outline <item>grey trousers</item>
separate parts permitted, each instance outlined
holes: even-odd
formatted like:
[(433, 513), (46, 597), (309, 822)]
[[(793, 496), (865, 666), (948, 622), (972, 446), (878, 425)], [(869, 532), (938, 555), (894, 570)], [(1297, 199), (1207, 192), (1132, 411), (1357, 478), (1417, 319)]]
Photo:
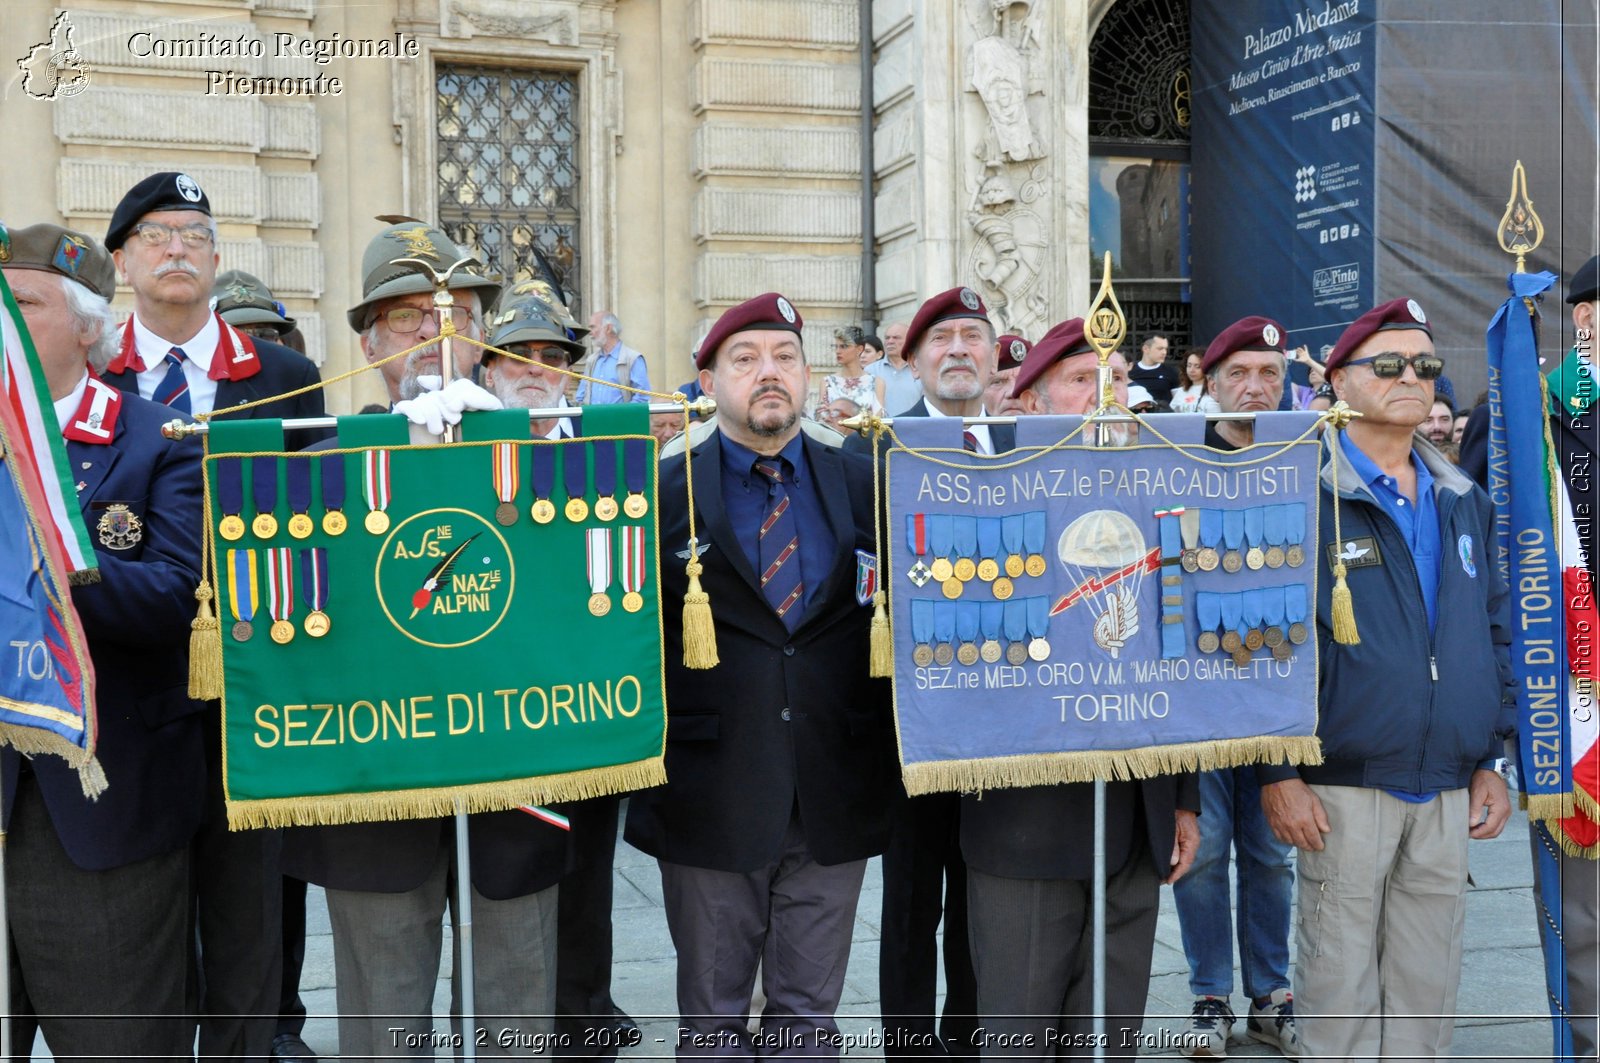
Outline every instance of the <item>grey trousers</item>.
[[(1550, 837), (1540, 823), (1531, 823), (1529, 832), (1534, 864), (1534, 897), (1537, 910), (1541, 893), (1541, 847), (1548, 847), (1555, 859), (1561, 884), (1561, 925), (1568, 994), (1568, 1015), (1573, 1034), (1573, 1049), (1578, 1059), (1592, 1063), (1597, 1059), (1597, 1014), (1600, 1004), (1600, 927), (1597, 923), (1597, 910), (1600, 906), (1600, 861), (1569, 856)], [(1542, 926), (1544, 918), (1541, 910), (1538, 916)]]
[[(980, 1056), (991, 1058), (1092, 1057), (1092, 883), (1086, 880), (1017, 879), (987, 874), (968, 866), (968, 920), (981, 1023)], [(1142, 845), (1116, 874), (1108, 876), (1106, 938), (1106, 1059), (1133, 1058), (1137, 1052), (1148, 992), (1161, 882)]]
[(187, 847), (107, 871), (86, 871), (74, 865), (63, 850), (33, 779), (20, 780), (6, 842), (6, 882), (10, 912), (12, 992), (13, 1034), (19, 1057), (26, 1058), (38, 1027), (56, 1059), (121, 1061), (131, 1058), (192, 1059), (195, 1026), (186, 1012), (186, 981), (190, 944), (186, 899), (189, 887), (189, 855)]
[[(823, 867), (812, 859), (796, 822), (791, 823), (779, 861), (751, 873), (723, 872), (660, 861), (667, 922), (677, 954), (677, 992), (680, 1022), (675, 1049), (679, 1059), (713, 1056), (753, 1058), (791, 1057), (832, 1058), (841, 1055), (835, 1014), (842, 994), (856, 910), (867, 860)], [(747, 1025), (758, 961), (766, 1000), (758, 1033), (752, 1034)]]
[(461, 977), (459, 947), (452, 963), (452, 1034), (434, 1031), (432, 1005), (442, 948), (442, 920), (447, 904), (456, 921), (453, 848), (442, 845), (432, 872), (420, 887), (402, 894), (326, 889), (335, 956), (341, 1061), (405, 1057), (433, 1058), (437, 1047), (457, 1045), (456, 1058), (463, 1038), (474, 1044), (479, 1058), (528, 1058), (547, 1054), (553, 1029), (557, 935), (557, 887), (509, 900), (489, 900), (474, 890), (472, 897), (476, 1014), (470, 1029), (463, 1030), (459, 1021)]
[(1423, 804), (1408, 803), (1374, 788), (1312, 785), (1332, 825), (1321, 852), (1300, 851), (1295, 1012), (1305, 1058), (1321, 1060), (1367, 1060), (1449, 1056), (1461, 972), (1468, 858), (1467, 789), (1445, 791)]

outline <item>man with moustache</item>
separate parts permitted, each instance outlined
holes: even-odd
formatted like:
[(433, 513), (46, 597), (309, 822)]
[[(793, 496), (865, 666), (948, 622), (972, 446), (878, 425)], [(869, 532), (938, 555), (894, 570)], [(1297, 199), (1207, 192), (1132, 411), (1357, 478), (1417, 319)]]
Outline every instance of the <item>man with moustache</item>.
[[(888, 682), (868, 677), (870, 607), (857, 596), (857, 575), (875, 548), (871, 463), (802, 433), (799, 420), (808, 385), (799, 314), (785, 296), (768, 292), (724, 312), (699, 348), (700, 384), (720, 404), (716, 427), (687, 454), (664, 459), (660, 470), (661, 568), (668, 719), (665, 785), (631, 796), (625, 838), (660, 863), (667, 921), (677, 953), (678, 1056), (839, 1056), (835, 1013), (842, 993), (856, 907), (868, 858), (884, 851), (894, 765)], [(685, 461), (692, 461), (702, 588), (709, 597), (720, 664), (705, 671), (686, 668), (681, 618), (690, 545)], [(758, 1035), (746, 1028), (758, 962), (766, 999)]]
[[(1016, 1035), (1007, 1047), (985, 1047), (982, 1055), (1054, 1057), (1059, 1043), (1090, 1045), (1093, 840), (1093, 785), (1078, 783), (996, 790), (961, 798), (961, 848), (968, 867), (969, 922), (981, 1025), (993, 1035)], [(1198, 841), (1199, 796), (1193, 774), (1106, 783), (1107, 948), (1106, 965), (1107, 1036), (1111, 1045), (1134, 1045), (1144, 1018), (1161, 883), (1176, 882), (1189, 869)], [(1098, 406), (1097, 355), (1085, 339), (1082, 319), (1071, 319), (1052, 328), (1029, 352), (1012, 391), (1028, 414), (1084, 415)], [(1116, 351), (1111, 356), (1116, 398), (1127, 404), (1127, 362)], [(1089, 1055), (1085, 1050), (1063, 1048), (1061, 1055)], [(1018, 1049), (1025, 1034), (1032, 1048)]]
[[(1324, 757), (1319, 765), (1257, 764), (1264, 810), (1275, 836), (1298, 847), (1297, 1022), (1303, 1052), (1310, 1058), (1436, 1058), (1449, 1055), (1460, 979), (1469, 840), (1498, 837), (1512, 811), (1505, 781), (1494, 769), (1504, 739), (1515, 733), (1516, 683), (1509, 664), (1509, 598), (1493, 561), (1492, 507), (1484, 492), (1415, 431), (1429, 413), (1444, 361), (1436, 355), (1427, 318), (1415, 300), (1397, 299), (1368, 310), (1344, 331), (1327, 359), (1328, 378), (1338, 397), (1360, 414), (1328, 447), (1322, 472), (1320, 528), (1333, 528), (1334, 491), (1338, 492), (1341, 542), (1326, 543), (1319, 565), (1317, 621), (1322, 660), (1317, 733)], [(1359, 643), (1333, 638), (1331, 591), (1335, 558), (1344, 563)]]
[(1020, 402), (1012, 397), (1011, 393), (1016, 376), (1032, 345), (1020, 335), (1007, 334), (999, 337), (996, 344), (997, 353), (996, 367), (983, 394), (983, 407), (992, 414), (1008, 415), (1022, 412)]
[(892, 417), (908, 409), (921, 398), (922, 388), (906, 356), (905, 340), (908, 327), (905, 322), (898, 322), (883, 329), (884, 357), (867, 365), (866, 372), (885, 383), (885, 391), (883, 403), (886, 415)]
[[(290, 829), (284, 833), (284, 872), (324, 887), (333, 937), (341, 1059), (389, 1059), (399, 1055), (432, 1057), (432, 1002), (442, 946), (442, 918), (448, 905), (454, 919), (456, 879), (454, 821), (446, 817)], [(519, 811), (478, 813), (469, 817), (477, 1020), (480, 1026), (530, 1037), (551, 1034), (555, 999), (557, 884), (568, 869), (571, 855), (567, 833)], [(371, 240), (363, 257), (364, 297), (347, 315), (370, 365), (437, 336), (433, 278), (403, 257), (422, 258), (447, 267), (464, 253), (441, 229), (409, 221), (388, 227)], [(437, 391), (440, 356), (437, 344), (380, 366), (395, 410), (411, 419), (413, 441), (429, 442), (467, 409), (499, 409), (502, 401), (468, 380), (482, 349), (465, 342), (451, 345), (456, 381)], [(498, 283), (463, 267), (452, 274), (453, 324), (467, 338), (482, 336), (482, 305), (498, 294)], [(524, 393), (513, 370), (496, 366), (495, 388), (513, 396)], [(452, 974), (452, 1028), (461, 1031), (459, 951)], [(513, 1050), (492, 1037), (478, 1054), (509, 1057)]]
[[(125, 283), (134, 291), (134, 310), (122, 331), (120, 351), (100, 376), (105, 382), (171, 408), (175, 417), (206, 414), (316, 385), (320, 376), (306, 357), (268, 340), (247, 336), (223, 320), (209, 305), (219, 262), (217, 231), (207, 195), (190, 175), (161, 171), (135, 184), (114, 209), (105, 242)], [(262, 1058), (272, 1051), (282, 960), (281, 922), (282, 884), (278, 869), (280, 834), (276, 830), (228, 831), (223, 798), (220, 705), (205, 712), (208, 789), (206, 818), (194, 842), (194, 905), (198, 928), (201, 999), (198, 1050), (204, 1055)], [(320, 388), (299, 396), (272, 400), (233, 416), (253, 418), (316, 417), (325, 411)], [(315, 441), (325, 433), (300, 431), (285, 438), (291, 450)]]

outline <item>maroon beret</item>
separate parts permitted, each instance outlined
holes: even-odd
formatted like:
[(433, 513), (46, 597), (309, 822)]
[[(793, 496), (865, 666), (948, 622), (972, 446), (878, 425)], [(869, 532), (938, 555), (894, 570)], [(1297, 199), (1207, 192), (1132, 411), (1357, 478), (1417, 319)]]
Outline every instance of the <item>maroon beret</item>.
[(1054, 326), (1031, 348), (1015, 380), (1011, 394), (1014, 398), (1018, 397), (1042, 377), (1051, 366), (1062, 359), (1086, 352), (1093, 353), (1095, 348), (1086, 341), (1083, 318), (1073, 318)]
[(798, 312), (787, 298), (776, 292), (768, 292), (730, 308), (721, 315), (701, 343), (696, 355), (696, 369), (710, 368), (721, 344), (736, 333), (749, 330), (780, 331), (801, 335), (803, 320)]
[(937, 323), (958, 318), (970, 318), (989, 321), (986, 307), (977, 292), (968, 287), (963, 286), (948, 290), (925, 301), (915, 315), (908, 326), (901, 348), (903, 356), (908, 360), (913, 359), (923, 333)]
[(996, 372), (1010, 371), (1021, 366), (1032, 346), (1027, 340), (1020, 336), (1012, 334), (1001, 335), (997, 342), (998, 351)]
[(1377, 306), (1362, 315), (1349, 325), (1339, 338), (1325, 362), (1325, 369), (1330, 370), (1341, 367), (1356, 349), (1377, 332), (1388, 330), (1419, 330), (1432, 335), (1424, 312), (1414, 299), (1398, 299)]
[(1272, 319), (1260, 316), (1248, 316), (1230, 325), (1211, 342), (1202, 358), (1202, 370), (1207, 372), (1228, 356), (1239, 351), (1274, 351), (1286, 355), (1285, 336), (1282, 326)]

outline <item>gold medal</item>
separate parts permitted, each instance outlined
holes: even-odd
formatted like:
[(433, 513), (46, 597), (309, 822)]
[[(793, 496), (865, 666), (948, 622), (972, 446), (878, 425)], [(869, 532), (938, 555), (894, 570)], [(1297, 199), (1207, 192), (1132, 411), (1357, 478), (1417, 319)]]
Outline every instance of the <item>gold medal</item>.
[(583, 522), (588, 516), (589, 508), (585, 500), (580, 497), (571, 497), (566, 504), (564, 512), (566, 519), (572, 522)]
[(978, 563), (976, 570), (978, 578), (985, 582), (992, 582), (999, 576), (1000, 570), (998, 563), (990, 558), (986, 558)]
[(1287, 548), (1286, 553), (1286, 561), (1292, 567), (1299, 567), (1305, 562), (1305, 553), (1303, 547), (1297, 543)]
[(1260, 570), (1265, 563), (1265, 553), (1258, 547), (1250, 547), (1245, 556), (1245, 564), (1252, 570)]
[(933, 663), (934, 655), (932, 648), (925, 644), (919, 644), (914, 648), (913, 655), (913, 662), (916, 667), (924, 668)]
[(1252, 628), (1247, 631), (1244, 640), (1244, 647), (1252, 653), (1262, 648), (1264, 641), (1264, 636), (1260, 630)]
[(253, 634), (253, 627), (250, 622), (241, 620), (233, 624), (231, 631), (232, 637), (237, 641), (242, 643), (249, 641)]
[(1232, 652), (1232, 659), (1236, 666), (1243, 667), (1248, 665), (1251, 660), (1251, 651), (1242, 646)]
[(945, 597), (952, 600), (959, 598), (963, 592), (964, 588), (964, 584), (958, 579), (953, 576), (943, 581), (942, 586), (942, 591)]
[(516, 522), (518, 514), (517, 507), (514, 503), (507, 501), (498, 504), (494, 514), (496, 521), (503, 526), (510, 526)]
[(1198, 556), (1199, 552), (1196, 548), (1185, 548), (1181, 551), (1180, 560), (1181, 565), (1186, 572), (1193, 573), (1197, 572), (1199, 568)]
[(552, 502), (546, 499), (539, 499), (534, 502), (530, 511), (530, 515), (535, 522), (541, 524), (550, 524), (556, 516), (556, 510)]
[(1226, 652), (1231, 654), (1237, 652), (1242, 646), (1242, 641), (1236, 631), (1231, 630), (1224, 633), (1220, 641), (1221, 648)]
[(287, 620), (275, 620), (270, 629), (270, 636), (273, 641), (281, 645), (290, 643), (294, 637), (295, 631), (293, 624)]
[(307, 634), (314, 638), (320, 638), (326, 635), (331, 627), (330, 618), (323, 612), (319, 610), (314, 610), (305, 617), (304, 628)]
[(287, 523), (287, 529), (292, 537), (298, 539), (306, 539), (311, 535), (315, 527), (314, 523), (306, 513), (293, 513)]
[(964, 583), (971, 581), (977, 573), (977, 566), (970, 558), (962, 557), (956, 561), (953, 567), (953, 573), (956, 578)]
[(1268, 626), (1263, 633), (1263, 640), (1265, 645), (1275, 649), (1284, 643), (1285, 637), (1283, 630), (1277, 626)]
[(1028, 556), (1025, 562), (1025, 575), (1036, 578), (1043, 576), (1047, 568), (1047, 564), (1043, 555), (1035, 553)]
[(997, 663), (1004, 653), (999, 642), (993, 639), (986, 639), (979, 648), (980, 658), (986, 663)]
[(1287, 642), (1281, 642), (1277, 645), (1272, 647), (1272, 655), (1275, 660), (1282, 661), (1288, 660), (1293, 654), (1293, 646)]
[(644, 516), (648, 511), (648, 503), (643, 493), (631, 493), (626, 498), (622, 506), (624, 514), (633, 519), (638, 519)]
[(341, 535), (347, 528), (349, 522), (341, 510), (328, 510), (322, 518), (322, 528), (327, 535), (334, 536)]
[(1283, 548), (1278, 546), (1271, 546), (1265, 553), (1265, 563), (1268, 568), (1275, 569), (1283, 567), (1285, 560), (1285, 552)]
[(595, 504), (594, 509), (595, 516), (602, 521), (611, 521), (618, 515), (619, 507), (614, 498), (606, 496), (598, 499)]
[(943, 583), (951, 579), (954, 573), (954, 567), (947, 557), (935, 558), (929, 567), (934, 580)]
[(1014, 554), (1007, 556), (1004, 567), (1006, 575), (1012, 580), (1022, 576), (1026, 570), (1023, 556)]
[(640, 612), (643, 606), (643, 600), (642, 595), (638, 592), (631, 591), (624, 594), (622, 601), (622, 605), (625, 611), (632, 613)]
[(1295, 645), (1300, 645), (1306, 642), (1308, 638), (1308, 631), (1306, 625), (1302, 623), (1297, 622), (1290, 625), (1288, 632), (1289, 641)]
[(954, 649), (947, 643), (940, 643), (935, 647), (934, 654), (935, 663), (942, 667), (950, 665), (954, 659)]
[(241, 517), (235, 514), (227, 514), (220, 520), (218, 527), (218, 534), (227, 541), (237, 541), (243, 537), (246, 527)]
[(1007, 600), (1014, 595), (1014, 586), (1010, 578), (1002, 576), (996, 578), (992, 585), (992, 591), (996, 600), (1003, 601)]
[(1221, 560), (1221, 565), (1225, 572), (1232, 574), (1242, 570), (1244, 562), (1240, 554), (1234, 550), (1228, 550), (1223, 556)]
[(1035, 662), (1045, 661), (1050, 656), (1051, 648), (1049, 643), (1044, 637), (1035, 637), (1029, 643), (1027, 649), (1028, 656)]
[(1014, 666), (1019, 666), (1026, 662), (1028, 658), (1027, 646), (1019, 642), (1008, 645), (1006, 652), (1007, 662)]
[(381, 535), (388, 531), (390, 524), (390, 520), (385, 511), (377, 510), (371, 510), (364, 519), (364, 527), (370, 534)]
[(591, 594), (588, 604), (589, 611), (595, 616), (604, 616), (610, 611), (611, 603), (609, 595), (601, 593)]
[(269, 513), (260, 513), (253, 520), (251, 526), (252, 533), (259, 539), (269, 539), (276, 535), (279, 527), (275, 517)]
[(1197, 563), (1200, 570), (1209, 572), (1214, 570), (1219, 566), (1220, 558), (1214, 547), (1201, 547), (1197, 555)]
[(976, 664), (979, 658), (979, 648), (974, 644), (969, 642), (961, 644), (957, 651), (957, 660), (964, 666), (970, 666)]
[(1201, 653), (1208, 654), (1216, 652), (1219, 647), (1219, 638), (1215, 631), (1206, 631), (1199, 635), (1197, 641), (1197, 647)]

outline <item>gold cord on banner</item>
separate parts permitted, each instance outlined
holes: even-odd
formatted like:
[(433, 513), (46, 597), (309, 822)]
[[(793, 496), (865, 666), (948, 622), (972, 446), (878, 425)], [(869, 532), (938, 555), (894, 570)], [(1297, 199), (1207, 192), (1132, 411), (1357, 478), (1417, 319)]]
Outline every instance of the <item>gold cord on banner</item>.
[(1343, 543), (1340, 516), (1340, 493), (1338, 469), (1342, 459), (1340, 435), (1353, 418), (1360, 415), (1340, 400), (1324, 414), (1324, 421), (1334, 434), (1330, 449), (1329, 461), (1332, 483), (1335, 552), (1332, 567), (1334, 583), (1331, 593), (1331, 615), (1334, 641), (1346, 645), (1358, 645), (1360, 640), (1353, 612), (1353, 601), (1347, 582), (1347, 567), (1342, 559)]
[(196, 616), (191, 623), (189, 683), (188, 695), (198, 700), (213, 700), (221, 697), (223, 689), (222, 647), (220, 625), (214, 606), (215, 545), (212, 525), (210, 484), (204, 473), (206, 461), (209, 455), (209, 433), (203, 441), (202, 468), (203, 541), (200, 582), (194, 593), (198, 604)]
[(869, 677), (886, 678), (893, 676), (893, 650), (892, 629), (886, 605), (889, 567), (883, 551), (883, 523), (885, 508), (881, 484), (880, 446), (883, 433), (883, 423), (873, 415), (869, 414), (875, 423), (872, 428), (873, 504), (875, 547), (875, 560), (877, 567), (876, 587), (873, 596), (873, 615), (870, 622), (869, 637)]

